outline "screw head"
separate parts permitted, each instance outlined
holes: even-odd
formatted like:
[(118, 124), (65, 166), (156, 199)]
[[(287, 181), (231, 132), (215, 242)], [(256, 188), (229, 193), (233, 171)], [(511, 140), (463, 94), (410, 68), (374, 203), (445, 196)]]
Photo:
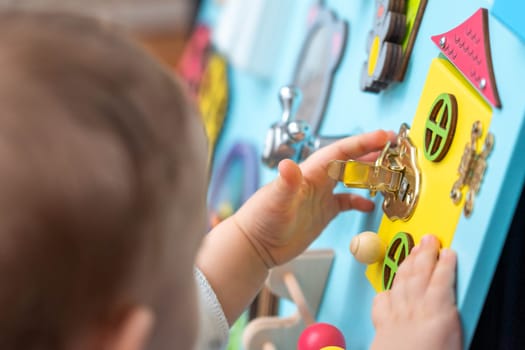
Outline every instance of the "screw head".
[(455, 204), (459, 203), (459, 202), (461, 199), (462, 195), (460, 190), (455, 188), (453, 189), (452, 189), (450, 193), (450, 197)]
[(479, 83), (480, 90), (481, 89), (485, 89), (487, 84), (486, 79), (482, 78)]
[(479, 120), (475, 122), (474, 122), (472, 126), (472, 134), (476, 136), (477, 137), (481, 136), (482, 132), (482, 125), (480, 121)]
[(440, 41), (439, 42), (440, 47), (444, 48), (443, 47), (445, 46), (446, 42), (446, 37), (441, 37)]
[(294, 121), (287, 124), (287, 132), (294, 141), (302, 141), (306, 138), (308, 137), (309, 130), (309, 126), (305, 123), (300, 121)]

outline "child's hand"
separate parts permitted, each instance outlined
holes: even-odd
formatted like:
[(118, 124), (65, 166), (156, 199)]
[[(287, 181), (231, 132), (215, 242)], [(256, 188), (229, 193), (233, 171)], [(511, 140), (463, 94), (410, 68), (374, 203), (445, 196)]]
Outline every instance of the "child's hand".
[(327, 166), (330, 161), (336, 159), (342, 160), (362, 158), (373, 152), (381, 150), (388, 141), (394, 141), (394, 134), (382, 130), (370, 133), (346, 138), (319, 150), (313, 154), (299, 166), (290, 160), (283, 160), (279, 165), (279, 177), (271, 183), (259, 190), (232, 218), (238, 227), (255, 247), (267, 267), (283, 264), (303, 252), (325, 227), (339, 212), (354, 209), (362, 211), (371, 211), (375, 207), (372, 201), (353, 194), (333, 194), (336, 182), (327, 176)]
[(448, 249), (439, 252), (439, 241), (433, 236), (425, 236), (422, 240), (420, 245), (415, 247), (407, 258), (401, 265), (396, 275), (392, 289), (379, 294), (375, 297), (372, 313), (372, 319), (377, 332), (371, 349), (391, 349), (416, 350), (420, 349), (433, 350), (448, 349), (452, 350), (461, 349), (462, 343), (459, 317), (455, 302), (455, 278), (456, 256), (454, 252)]

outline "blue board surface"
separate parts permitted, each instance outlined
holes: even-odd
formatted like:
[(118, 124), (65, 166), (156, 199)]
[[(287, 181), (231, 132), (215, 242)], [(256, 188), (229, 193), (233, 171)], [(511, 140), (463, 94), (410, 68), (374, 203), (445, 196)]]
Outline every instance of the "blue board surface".
[(520, 0), (496, 0), (492, 8), (492, 12), (494, 16), (498, 19), (518, 36), (519, 36), (522, 41), (525, 42), (525, 2)]

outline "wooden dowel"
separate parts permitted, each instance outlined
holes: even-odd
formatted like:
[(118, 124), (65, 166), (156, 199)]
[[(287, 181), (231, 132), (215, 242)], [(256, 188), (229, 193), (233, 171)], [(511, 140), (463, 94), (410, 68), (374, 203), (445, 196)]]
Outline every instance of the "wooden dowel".
[(303, 293), (298, 282), (296, 278), (291, 272), (285, 274), (283, 278), (284, 282), (293, 301), (297, 306), (299, 312), (306, 326), (308, 326), (316, 322), (310, 310)]

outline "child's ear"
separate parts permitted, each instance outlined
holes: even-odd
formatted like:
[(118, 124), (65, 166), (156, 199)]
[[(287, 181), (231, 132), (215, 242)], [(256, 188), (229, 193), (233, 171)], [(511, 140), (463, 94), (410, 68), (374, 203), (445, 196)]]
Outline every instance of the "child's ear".
[(110, 348), (112, 350), (140, 350), (145, 349), (147, 343), (152, 331), (154, 322), (154, 317), (152, 311), (148, 308), (141, 305), (133, 308), (122, 322), (115, 336), (112, 340)]

